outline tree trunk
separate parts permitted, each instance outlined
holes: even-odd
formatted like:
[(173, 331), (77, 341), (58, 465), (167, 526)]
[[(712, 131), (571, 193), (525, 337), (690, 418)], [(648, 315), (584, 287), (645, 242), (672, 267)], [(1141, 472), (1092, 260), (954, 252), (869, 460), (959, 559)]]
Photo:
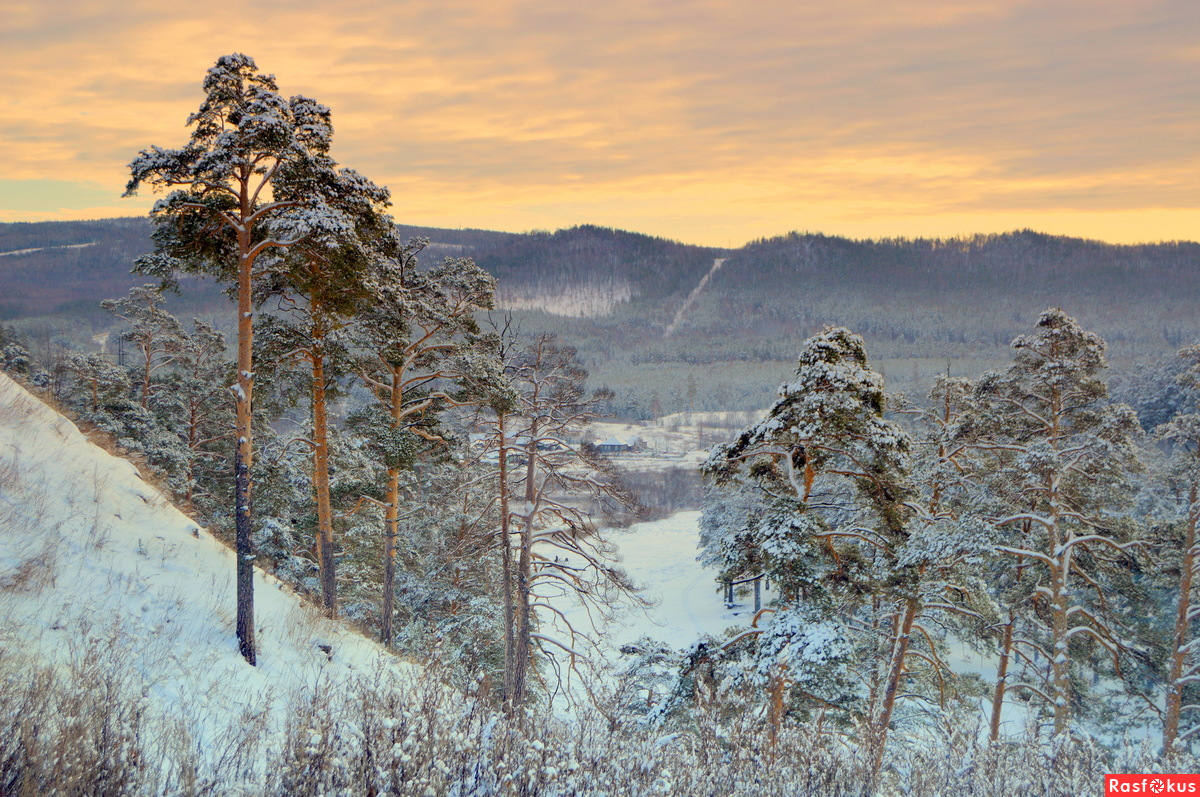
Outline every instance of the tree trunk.
[(319, 329), (314, 336), (315, 340), (312, 355), (312, 401), (314, 485), (318, 523), (316, 543), (323, 602), (326, 614), (330, 617), (337, 617), (336, 565), (333, 551), (332, 512), (330, 496), (327, 415), (324, 363), (322, 336)]
[(772, 750), (776, 744), (784, 713), (784, 699), (787, 686), (786, 677), (786, 665), (781, 664), (775, 670), (770, 684), (769, 741)]
[(196, 479), (196, 462), (199, 437), (196, 398), (194, 394), (188, 400), (189, 419), (188, 424), (188, 460), (187, 471), (188, 479), (185, 499), (187, 504), (189, 514), (194, 514), (194, 487)]
[(1198, 516), (1197, 505), (1197, 484), (1193, 482), (1189, 491), (1189, 511), (1184, 543), (1174, 635), (1174, 643), (1168, 678), (1163, 733), (1163, 752), (1168, 753), (1177, 739), (1184, 687), (1181, 681), (1187, 657), (1185, 646), (1188, 642), (1190, 624), (1189, 619), (1192, 610), (1191, 599), (1192, 582), (1196, 564), (1195, 552)]
[(529, 513), (525, 517), (521, 531), (515, 590), (516, 627), (514, 672), (512, 704), (515, 709), (525, 702), (527, 688), (527, 678), (531, 655), (531, 616), (530, 597), (533, 512), (531, 507)]
[(388, 485), (386, 499), (384, 553), (384, 570), (381, 609), (381, 641), (386, 646), (391, 646), (393, 642), (394, 608), (394, 592), (396, 545), (398, 534), (398, 512), (400, 472), (398, 468), (388, 468)]
[(516, 707), (513, 699), (516, 661), (514, 632), (515, 628), (515, 612), (513, 592), (514, 577), (510, 539), (509, 488), (507, 477), (507, 459), (506, 418), (503, 413), (498, 413), (497, 422), (499, 437), (499, 473), (498, 484), (500, 515), (500, 542), (502, 555), (503, 577), (502, 581), (505, 622), (505, 669), (504, 692), (506, 709), (511, 713)]
[[(1068, 546), (1073, 536), (1068, 532), (1063, 540), (1059, 521), (1060, 511), (1056, 486), (1052, 476), (1049, 487), (1050, 551), (1056, 563), (1051, 569), (1051, 629), (1052, 647), (1051, 651), (1052, 697), (1054, 705), (1055, 734), (1061, 734), (1069, 729), (1071, 717), (1071, 693), (1070, 682), (1068, 592), (1071, 567), (1072, 549)], [(1064, 548), (1063, 553), (1056, 553)]]
[(1010, 612), (1008, 622), (1005, 626), (1002, 642), (1001, 652), (992, 704), (989, 740), (995, 743), (998, 739), (1004, 695), (1006, 691), (1007, 675), (1011, 656), (1015, 622), (1015, 614)]
[(524, 495), (526, 502), (532, 502), (535, 497), (534, 483), (536, 470), (537, 442), (537, 424), (535, 418), (530, 418), (529, 439), (526, 448), (527, 463)]
[(892, 653), (878, 715), (874, 720), (871, 735), (871, 755), (869, 775), (871, 784), (875, 782), (880, 772), (888, 732), (900, 681), (904, 671), (905, 660), (911, 637), (911, 631), (921, 604), (916, 597), (907, 598), (903, 614), (897, 616), (892, 643)]
[[(384, 579), (381, 612), (381, 639), (385, 645), (391, 645), (393, 641), (394, 611), (394, 587), (400, 492), (399, 486), (400, 472), (399, 467), (389, 467), (388, 472), (388, 486), (386, 498), (384, 562)], [(403, 421), (403, 376), (404, 370), (402, 366), (393, 366), (391, 374), (390, 407), (392, 429), (399, 429)]]
[(152, 364), (153, 350), (148, 342), (144, 347), (144, 356), (145, 360), (144, 364), (142, 390), (142, 397), (141, 406), (147, 410), (151, 384)]
[[(250, 469), (252, 465), (252, 415), (251, 411), (253, 376), (252, 341), (253, 337), (251, 276), (252, 268), (250, 231), (244, 227), (238, 233), (239, 246), (237, 379), (235, 391), (236, 420), (235, 425), (236, 443), (234, 469), (237, 573), (237, 601), (236, 626), (240, 652), (251, 666), (256, 663), (253, 593), (253, 570), (255, 555), (252, 536), (251, 493)], [(249, 203), (243, 186), (243, 218), (249, 215), (247, 211)]]

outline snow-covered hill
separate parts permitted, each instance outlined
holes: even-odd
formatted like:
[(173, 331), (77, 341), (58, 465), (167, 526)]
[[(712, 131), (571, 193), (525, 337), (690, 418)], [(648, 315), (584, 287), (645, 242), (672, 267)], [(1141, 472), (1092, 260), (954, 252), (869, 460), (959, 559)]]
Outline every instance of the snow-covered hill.
[(50, 665), (72, 674), (101, 657), (162, 717), (185, 728), (198, 749), (220, 744), (224, 732), (252, 718), (268, 740), (283, 727), (283, 709), (298, 691), (406, 667), (378, 645), (320, 615), (276, 579), (258, 570), (255, 585), (256, 619), (260, 651), (257, 668), (247, 665), (238, 653), (234, 633), (234, 554), (142, 480), (133, 464), (93, 445), (76, 426), (0, 373), (0, 662), (10, 674), (18, 666)]

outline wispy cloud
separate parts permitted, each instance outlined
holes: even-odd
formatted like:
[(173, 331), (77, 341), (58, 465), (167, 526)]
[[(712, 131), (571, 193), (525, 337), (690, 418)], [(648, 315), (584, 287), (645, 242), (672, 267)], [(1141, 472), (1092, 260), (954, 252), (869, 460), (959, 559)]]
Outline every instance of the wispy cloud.
[[(182, 143), (204, 71), (219, 54), (241, 49), (278, 76), (285, 91), (310, 94), (334, 107), (338, 157), (394, 189), (397, 217), (412, 223), (530, 229), (593, 221), (720, 245), (797, 228), (856, 234), (952, 234), (1027, 226), (1121, 240), (1193, 237), (1200, 169), (1194, 146), (1200, 112), (1200, 4), (1178, 1), (914, 2), (761, 2), (750, 6), (714, 1), (626, 0), (584, 4), (529, 0), (380, 3), (250, 2), (236, 6), (61, 1), (6, 5), (0, 36), (7, 57), (0, 65), (0, 142), (7, 179), (78, 182), (111, 187), (111, 203), (85, 192), (56, 210), (30, 203), (26, 215), (143, 211), (148, 199), (118, 201), (128, 160), (143, 145)], [(0, 217), (20, 217), (19, 195), (0, 185)]]

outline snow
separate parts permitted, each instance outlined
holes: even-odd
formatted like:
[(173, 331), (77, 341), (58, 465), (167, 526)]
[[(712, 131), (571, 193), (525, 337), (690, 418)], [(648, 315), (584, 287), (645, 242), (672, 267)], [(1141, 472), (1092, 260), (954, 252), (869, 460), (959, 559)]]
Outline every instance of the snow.
[(664, 338), (669, 338), (680, 325), (712, 277), (722, 266), (727, 258), (715, 258), (710, 269), (701, 279), (678, 309), (672, 321), (667, 327), (664, 333)]
[[(753, 600), (742, 598), (731, 610), (725, 607), (715, 569), (705, 567), (697, 561), (700, 511), (683, 511), (660, 520), (636, 524), (627, 530), (609, 530), (606, 537), (618, 548), (621, 566), (642, 589), (642, 596), (655, 604), (644, 610), (627, 601), (620, 607), (612, 621), (599, 628), (608, 661), (620, 662), (619, 647), (646, 635), (677, 649), (687, 648), (703, 635), (715, 635), (732, 626), (748, 625), (753, 613)], [(580, 628), (590, 628), (581, 609), (566, 607), (565, 612)]]
[(40, 247), (11, 250), (0, 252), (0, 257), (11, 256), (19, 256), (43, 251), (47, 251), (59, 249), (80, 249), (93, 246), (97, 243), (93, 241), (85, 243), (53, 246)]
[[(657, 521), (635, 524), (627, 530), (609, 530), (606, 537), (619, 549), (620, 565), (642, 589), (642, 596), (655, 604), (644, 610), (626, 600), (611, 619), (593, 631), (582, 608), (557, 602), (573, 624), (602, 640), (601, 650), (606, 662), (619, 668), (624, 658), (618, 649), (646, 635), (675, 649), (686, 649), (705, 635), (718, 636), (729, 627), (747, 628), (753, 616), (753, 597), (749, 592), (738, 597), (733, 608), (725, 608), (716, 568), (703, 566), (698, 560), (700, 511), (682, 511)], [(984, 655), (952, 639), (946, 661), (955, 672), (978, 674), (989, 689), (977, 700), (982, 717), (991, 715), (991, 687), (996, 679), (997, 657)], [(1031, 719), (1029, 705), (1010, 689), (1003, 702), (1002, 729), (1007, 735), (1020, 736)], [(774, 590), (762, 590), (763, 605), (776, 596)], [(979, 732), (987, 734), (986, 721)]]
[(612, 280), (607, 282), (595, 281), (573, 285), (547, 285), (525, 286), (502, 285), (498, 287), (495, 299), (497, 307), (512, 310), (539, 310), (552, 315), (575, 318), (598, 318), (610, 315), (618, 304), (629, 301), (633, 296), (631, 284), (622, 280)]
[(283, 709), (299, 688), (341, 682), (387, 669), (412, 670), (373, 642), (320, 615), (272, 576), (255, 570), (255, 615), (259, 651), (257, 668), (246, 664), (238, 652), (235, 633), (235, 554), (172, 505), (130, 463), (95, 446), (70, 422), (0, 373), (0, 650), (11, 656), (28, 656), (32, 663), (68, 668), (90, 640), (103, 639), (109, 656), (120, 662), (163, 720), (186, 726), (200, 749), (215, 749), (223, 735), (249, 712), (261, 716), (267, 737), (282, 730)]

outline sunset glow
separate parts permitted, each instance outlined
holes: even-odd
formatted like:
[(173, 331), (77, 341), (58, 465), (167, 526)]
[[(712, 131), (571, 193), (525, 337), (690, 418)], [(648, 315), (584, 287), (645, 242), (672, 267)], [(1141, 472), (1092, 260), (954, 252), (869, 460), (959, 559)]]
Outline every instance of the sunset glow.
[(185, 118), (199, 103), (202, 74), (220, 54), (244, 51), (277, 76), (283, 93), (310, 95), (333, 107), (338, 159), (392, 188), (396, 220), (412, 224), (525, 231), (594, 223), (706, 244), (731, 245), (795, 229), (856, 236), (943, 236), (1029, 228), (1119, 242), (1198, 238), (1200, 155), (1196, 145), (1200, 106), (1200, 6), (1192, 2), (952, 2), (732, 3), (629, 0), (584, 4), (528, 0), (318, 4), (314, 3), (172, 4), (131, 2), (6, 2), (2, 9), (0, 221), (70, 219), (142, 214), (153, 196), (120, 199), (130, 158), (147, 145), (180, 146), (186, 139)]

